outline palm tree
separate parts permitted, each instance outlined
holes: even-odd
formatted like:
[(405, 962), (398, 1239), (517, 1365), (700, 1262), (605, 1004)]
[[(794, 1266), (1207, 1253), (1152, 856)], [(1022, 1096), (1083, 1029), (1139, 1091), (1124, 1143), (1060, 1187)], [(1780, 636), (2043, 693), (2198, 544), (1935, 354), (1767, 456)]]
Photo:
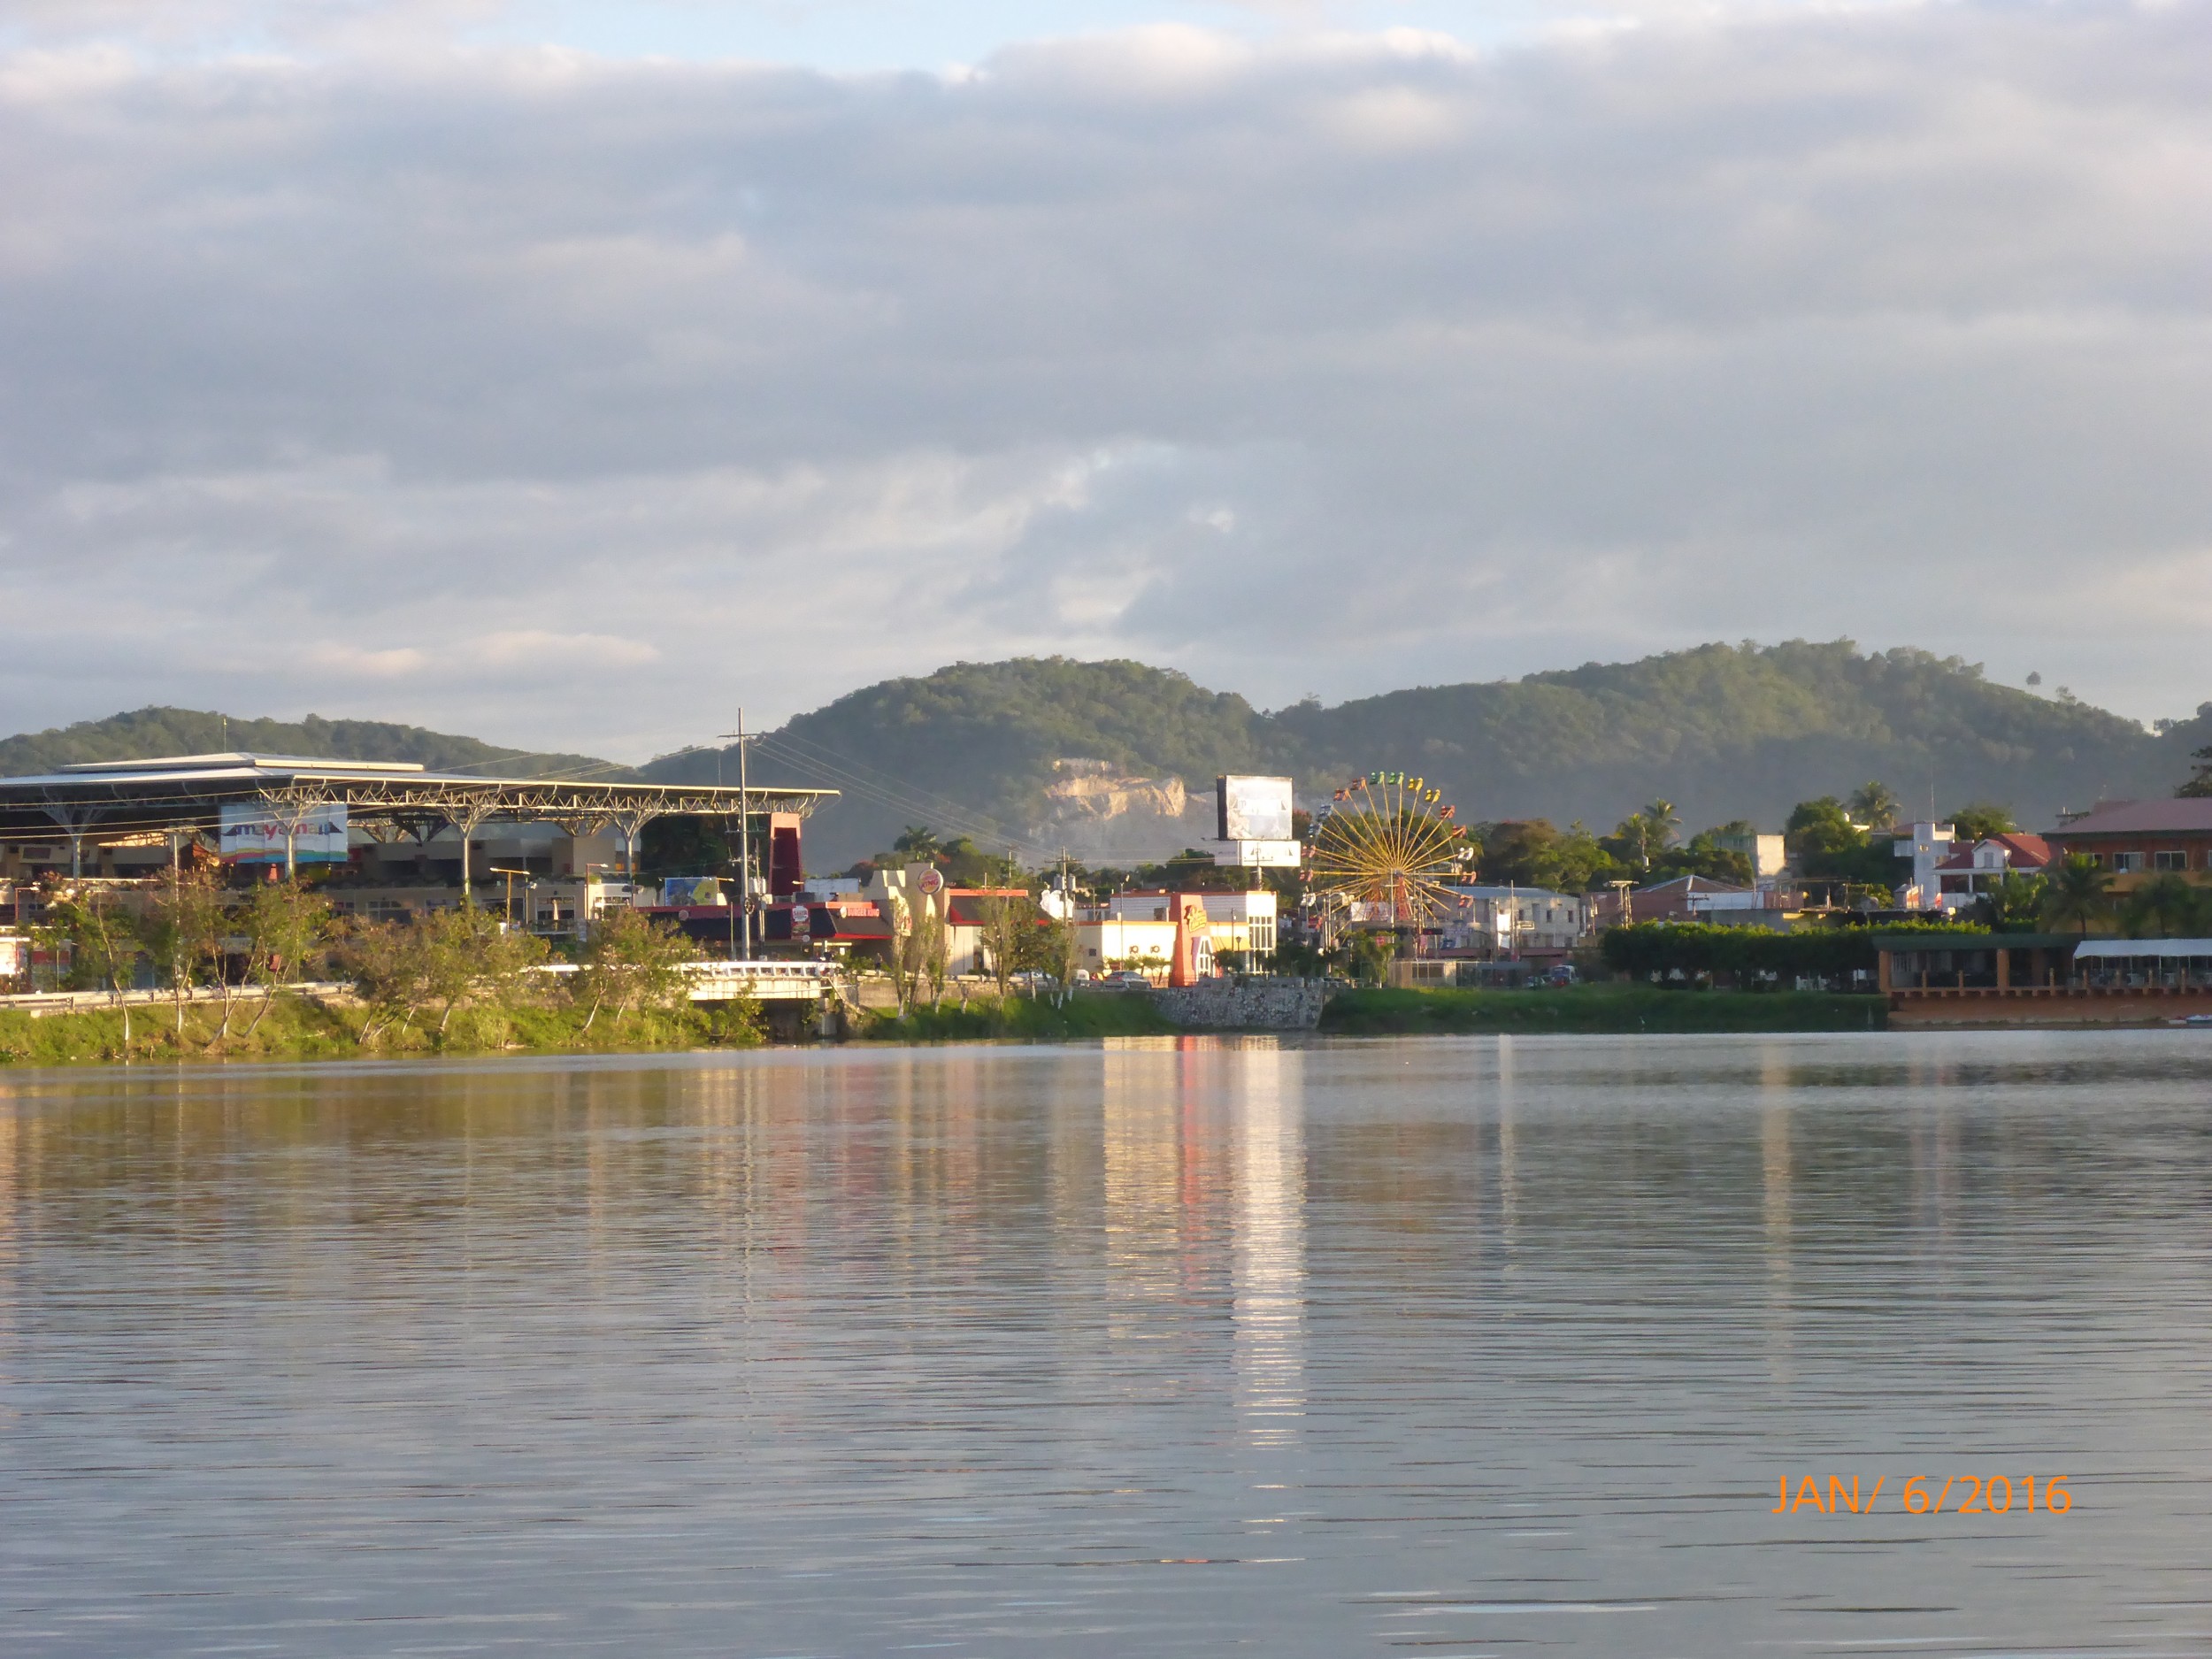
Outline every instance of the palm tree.
[(2055, 927), (2075, 923), (2085, 938), (2090, 923), (2105, 916), (2109, 909), (2108, 891), (2112, 879), (2090, 854), (2074, 853), (2049, 876), (2044, 910), (2046, 921)]
[(1623, 821), (1617, 827), (1612, 840), (1620, 846), (1624, 862), (1647, 872), (1651, 861), (1651, 833), (1649, 822), (1639, 813)]
[(1870, 780), (1855, 791), (1847, 803), (1853, 819), (1879, 831), (1895, 824), (1902, 805), (1892, 790), (1879, 780)]
[(926, 826), (909, 825), (893, 842), (893, 850), (905, 856), (916, 862), (930, 862), (943, 851), (942, 842), (935, 833)]
[(2170, 872), (2155, 876), (2128, 896), (2123, 918), (2130, 937), (2177, 938), (2193, 936), (2207, 907), (2203, 895), (2181, 875)]
[(1662, 851), (1673, 843), (1681, 821), (1676, 814), (1673, 803), (1663, 799), (1656, 799), (1643, 809), (1641, 816), (1648, 828), (1650, 848)]

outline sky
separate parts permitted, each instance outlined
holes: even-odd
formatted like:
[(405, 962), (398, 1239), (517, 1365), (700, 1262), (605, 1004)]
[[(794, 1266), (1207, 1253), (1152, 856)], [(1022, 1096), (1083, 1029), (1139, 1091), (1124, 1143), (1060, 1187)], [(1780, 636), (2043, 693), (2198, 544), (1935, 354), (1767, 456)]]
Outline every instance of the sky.
[(1017, 655), (1133, 656), (1271, 706), (1625, 658), (1715, 640), (1816, 638), (1927, 648), (2154, 720), (2212, 696), (2212, 0), (2149, 4), (1218, 4), (856, 0), (0, 0), (0, 728), (25, 731), (161, 702), (250, 715), (381, 718), (631, 761), (808, 709), (884, 677)]

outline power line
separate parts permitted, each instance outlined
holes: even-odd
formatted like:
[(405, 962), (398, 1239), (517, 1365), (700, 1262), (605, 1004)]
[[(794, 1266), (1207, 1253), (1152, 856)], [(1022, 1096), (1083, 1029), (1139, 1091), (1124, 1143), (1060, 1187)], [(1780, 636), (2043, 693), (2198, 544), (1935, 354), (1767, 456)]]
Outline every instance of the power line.
[(995, 835), (1004, 835), (1004, 826), (986, 814), (973, 815), (964, 803), (938, 795), (896, 774), (887, 772), (851, 756), (811, 741), (780, 733), (770, 739), (790, 751), (788, 757), (800, 764), (836, 764), (846, 769), (849, 776), (870, 778), (879, 788), (892, 789), (902, 795), (917, 807), (938, 813), (966, 817), (972, 826), (979, 824)]
[(912, 788), (886, 774), (877, 773), (885, 781), (879, 783), (818, 754), (810, 755), (773, 737), (756, 738), (758, 746), (790, 764), (817, 769), (841, 780), (853, 793), (903, 814), (935, 820), (952, 832), (999, 845), (1009, 845), (1034, 857), (1047, 849), (1025, 836), (1011, 834), (998, 820), (972, 814), (941, 797)]

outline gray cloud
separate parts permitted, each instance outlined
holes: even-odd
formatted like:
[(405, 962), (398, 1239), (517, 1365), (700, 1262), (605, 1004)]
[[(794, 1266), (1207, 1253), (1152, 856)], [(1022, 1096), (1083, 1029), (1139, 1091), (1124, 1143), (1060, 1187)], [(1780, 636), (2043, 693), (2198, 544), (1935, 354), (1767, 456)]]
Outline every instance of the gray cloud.
[(0, 61), (0, 557), (9, 586), (0, 690), (19, 726), (162, 699), (417, 718), (518, 741), (642, 754), (720, 729), (731, 703), (787, 712), (886, 673), (1020, 650), (1128, 651), (1272, 702), (1508, 672), (1717, 637), (1838, 634), (1960, 650), (2010, 676), (2032, 667), (2147, 716), (2194, 706), (2212, 603), (2212, 10), (2196, 5), (1929, 8), (1667, 24), (1481, 55), (1414, 37), (1310, 39), (1263, 47), (1177, 29), (1007, 50), (972, 77), (868, 77), (508, 51), (154, 65), (104, 51), (23, 50)]

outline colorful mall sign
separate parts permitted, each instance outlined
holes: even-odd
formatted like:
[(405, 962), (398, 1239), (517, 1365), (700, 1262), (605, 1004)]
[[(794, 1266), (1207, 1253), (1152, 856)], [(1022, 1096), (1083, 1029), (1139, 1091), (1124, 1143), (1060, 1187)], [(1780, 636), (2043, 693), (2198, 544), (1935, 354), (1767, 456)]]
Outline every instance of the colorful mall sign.
[(277, 808), (262, 803), (226, 804), (220, 810), (220, 854), (225, 862), (248, 864), (342, 864), (348, 858), (348, 812), (344, 803), (322, 803), (301, 809)]

